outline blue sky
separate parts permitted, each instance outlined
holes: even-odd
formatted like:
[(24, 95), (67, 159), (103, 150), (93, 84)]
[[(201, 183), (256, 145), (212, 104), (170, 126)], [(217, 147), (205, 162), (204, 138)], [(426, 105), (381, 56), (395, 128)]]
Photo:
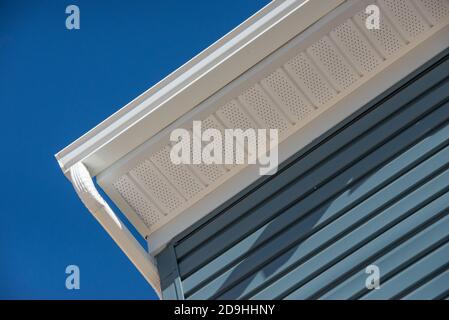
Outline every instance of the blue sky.
[[(2, 118), (1, 150), (0, 253), (0, 299), (153, 299), (156, 295), (140, 274), (79, 201), (72, 188), (61, 172), (54, 158), (54, 154), (198, 53), (266, 4), (268, 1), (243, 0), (213, 1), (110, 1), (2, 0), (0, 4), (0, 103)], [(81, 273), (81, 290), (66, 290), (65, 285), (65, 267), (72, 264), (79, 265)], [(81, 15), (81, 30), (69, 30), (65, 29), (65, 7), (71, 4), (79, 5)]]

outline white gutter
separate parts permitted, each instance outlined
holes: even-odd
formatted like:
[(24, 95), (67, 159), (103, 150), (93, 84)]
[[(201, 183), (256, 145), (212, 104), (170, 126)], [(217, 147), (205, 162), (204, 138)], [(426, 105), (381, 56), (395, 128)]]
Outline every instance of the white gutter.
[[(133, 169), (140, 160), (147, 159), (153, 147), (151, 140), (168, 134), (171, 126), (177, 126), (175, 120), (190, 121), (195, 115), (191, 110), (196, 107), (201, 108), (200, 102), (209, 97), (222, 87), (232, 81), (249, 81), (240, 75), (344, 1), (340, 0), (319, 1), (285, 0), (272, 3), (208, 49), (66, 148), (56, 155), (60, 167), (73, 184), (82, 201), (160, 296), (161, 290), (157, 267), (152, 257), (138, 242), (97, 191), (92, 177), (96, 176), (101, 187), (148, 241), (153, 254), (163, 247), (169, 240), (259, 177), (247, 170), (222, 183), (213, 186), (193, 198), (188, 199), (178, 211), (170, 212), (161, 226), (150, 226), (151, 233), (147, 230), (141, 231), (135, 222), (140, 217), (128, 206), (119, 206), (125, 202), (112, 185), (121, 176)], [(374, 72), (369, 72), (352, 87), (318, 109), (314, 116), (313, 124), (309, 122), (295, 132), (283, 146), (279, 159), (284, 160), (356, 110), (438, 52), (448, 46), (448, 23), (443, 19), (439, 24), (429, 25), (427, 31), (402, 46), (400, 52), (386, 58)], [(347, 13), (334, 11), (334, 17), (327, 16), (318, 23), (306, 30), (302, 35), (319, 31), (316, 40), (331, 30), (322, 29), (330, 20), (334, 23), (342, 23), (348, 19)], [(370, 0), (361, 1), (355, 0), (340, 8), (343, 12), (350, 7), (357, 13), (356, 5), (362, 5)], [(292, 40), (282, 49), (287, 50), (298, 47), (298, 51), (305, 50)], [(271, 55), (259, 65), (270, 63), (275, 55)], [(329, 84), (333, 82), (330, 77), (324, 82)], [(209, 114), (215, 114), (218, 109), (212, 109)], [(391, 23), (401, 25), (392, 18)], [(241, 93), (233, 92), (233, 98)], [(432, 35), (431, 42), (425, 40)], [(374, 55), (378, 54), (373, 46)]]
[(80, 199), (86, 207), (99, 222), (141, 273), (148, 282), (154, 289), (160, 298), (162, 297), (161, 292), (160, 281), (157, 268), (156, 263), (152, 256), (143, 248), (113, 211), (107, 203), (98, 192), (96, 188), (89, 172), (82, 162), (78, 162), (70, 168), (70, 179)]
[(275, 0), (269, 4), (221, 39), (164, 79), (58, 153), (56, 157), (64, 173), (68, 172), (71, 165), (81, 161), (88, 167), (93, 176), (95, 176), (177, 119), (192, 109), (207, 98), (307, 28), (346, 0)]

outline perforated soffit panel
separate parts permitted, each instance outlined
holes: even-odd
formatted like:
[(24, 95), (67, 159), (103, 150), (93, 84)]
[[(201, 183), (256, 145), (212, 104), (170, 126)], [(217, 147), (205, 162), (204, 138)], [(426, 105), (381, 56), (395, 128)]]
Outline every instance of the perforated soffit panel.
[(280, 142), (284, 141), (307, 123), (334, 104), (384, 67), (400, 57), (444, 25), (449, 24), (449, 3), (445, 0), (379, 0), (374, 3), (380, 7), (381, 28), (369, 30), (365, 27), (365, 7), (374, 1), (356, 1), (337, 17), (330, 20), (308, 34), (302, 34), (273, 54), (254, 70), (250, 70), (214, 96), (197, 107), (190, 113), (115, 164), (98, 177), (99, 184), (144, 236), (161, 227), (228, 179), (244, 169), (246, 165), (174, 165), (169, 158), (170, 145), (169, 136), (171, 130), (177, 127), (191, 128), (193, 120), (203, 120), (203, 129), (216, 128), (222, 130), (226, 128), (278, 128)]

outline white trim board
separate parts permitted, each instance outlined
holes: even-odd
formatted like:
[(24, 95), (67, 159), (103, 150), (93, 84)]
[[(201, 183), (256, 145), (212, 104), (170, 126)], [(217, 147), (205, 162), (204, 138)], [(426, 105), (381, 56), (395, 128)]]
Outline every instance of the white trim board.
[[(371, 1), (349, 1), (336, 9), (297, 37), (233, 81), (188, 113), (178, 119), (173, 123), (117, 162), (97, 177), (100, 185), (125, 214), (132, 220), (138, 218), (112, 186), (115, 179), (130, 170), (150, 154), (152, 150), (156, 150), (165, 144), (167, 136), (174, 128), (186, 126), (193, 119), (197, 119), (217, 110), (221, 105), (247, 88), (253, 85), (298, 53), (317, 41), (324, 35), (328, 34), (334, 27), (344, 22)], [(300, 129), (296, 127), (287, 140), (280, 144), (280, 161), (284, 160), (324, 132), (399, 80), (408, 73), (438, 53), (440, 49), (447, 47), (447, 33), (442, 35), (440, 29), (444, 25), (440, 25), (428, 30), (408, 44), (395, 55), (389, 57), (375, 73), (368, 73), (347, 92), (325, 105)], [(141, 235), (148, 236), (151, 252), (157, 252), (172, 238), (253, 182), (258, 178), (257, 168), (246, 167), (233, 173), (232, 177), (217, 180), (211, 188), (203, 191), (193, 198), (189, 199), (183, 207), (169, 216), (163, 223), (149, 230), (141, 226)], [(422, 49), (422, 43), (426, 43), (428, 47)], [(388, 73), (390, 69), (395, 70), (392, 74)]]
[[(422, 43), (407, 55), (383, 71), (381, 75), (369, 80), (351, 95), (346, 97), (328, 111), (323, 113), (305, 127), (293, 135), (290, 140), (279, 147), (279, 162), (284, 161), (306, 146), (318, 137), (346, 118), (380, 94), (405, 77), (412, 71), (425, 63), (444, 50), (449, 47), (449, 25), (436, 34), (430, 39)], [(260, 178), (257, 167), (248, 167), (233, 178), (220, 185), (214, 192), (207, 195), (199, 202), (190, 207), (168, 224), (151, 234), (147, 239), (151, 254), (157, 254), (164, 248), (166, 244), (193, 224), (201, 219), (228, 200), (255, 182)]]

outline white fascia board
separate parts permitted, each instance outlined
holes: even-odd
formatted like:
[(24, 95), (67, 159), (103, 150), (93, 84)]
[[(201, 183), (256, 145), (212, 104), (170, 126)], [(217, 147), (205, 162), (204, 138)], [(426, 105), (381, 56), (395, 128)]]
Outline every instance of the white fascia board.
[[(81, 200), (133, 262), (156, 291), (160, 292), (156, 263), (153, 258), (168, 242), (219, 205), (256, 180), (259, 176), (251, 168), (226, 181), (214, 189), (206, 190), (200, 201), (187, 202), (186, 208), (174, 213), (161, 227), (147, 229), (133, 210), (123, 210), (118, 196), (113, 198), (108, 190), (115, 178), (128, 171), (138, 159), (138, 155), (162, 142), (162, 137), (175, 126), (194, 116), (202, 107), (206, 108), (207, 104), (202, 102), (213, 98), (226, 89), (231, 91), (252, 71), (255, 77), (263, 66), (270, 63), (275, 55), (296, 46), (300, 49), (311, 44), (313, 39), (318, 40), (322, 34), (316, 32), (323, 23), (323, 35), (328, 33), (326, 21), (335, 24), (346, 21), (351, 12), (344, 10), (353, 9), (370, 1), (349, 1), (303, 32), (310, 25), (345, 1), (299, 1), (277, 1), (269, 5), (221, 40), (142, 95), (55, 156), (64, 172), (71, 180)], [(289, 138), (279, 149), (279, 160), (282, 162), (321, 134), (352, 113), (414, 69), (422, 64), (449, 45), (448, 24), (445, 20), (445, 26), (441, 25), (421, 34), (416, 43), (407, 44), (399, 55), (393, 55), (374, 73), (365, 75), (351, 90), (333, 100), (320, 110), (313, 119)], [(91, 178), (97, 175), (98, 183), (138, 230), (148, 241), (150, 251), (148, 255), (127, 230), (105, 201), (99, 197)], [(311, 43), (302, 42), (306, 33)], [(289, 57), (286, 51), (284, 59)]]
[(346, 0), (328, 0), (324, 1), (308, 0), (273, 1), (228, 34), (164, 79), (58, 153), (56, 157), (63, 171), (67, 176), (71, 166), (82, 161), (93, 177), (156, 134), (244, 72), (307, 28)]

